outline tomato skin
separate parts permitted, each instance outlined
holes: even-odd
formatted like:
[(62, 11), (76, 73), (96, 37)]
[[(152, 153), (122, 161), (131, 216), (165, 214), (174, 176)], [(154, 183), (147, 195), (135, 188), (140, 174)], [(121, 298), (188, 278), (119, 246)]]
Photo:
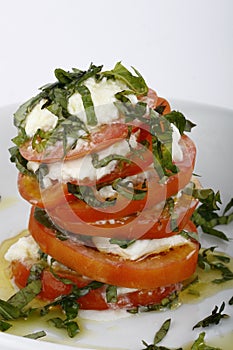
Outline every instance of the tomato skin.
[(158, 98), (157, 102), (156, 107), (162, 107), (164, 108), (163, 115), (165, 115), (171, 112), (171, 110), (170, 105), (166, 99), (162, 97), (158, 97)]
[[(36, 205), (37, 207), (44, 208), (44, 204), (43, 202), (46, 198), (46, 207), (53, 207), (59, 204), (69, 202), (75, 199), (75, 196), (68, 192), (67, 184), (63, 183), (57, 183), (46, 189), (40, 189), (40, 187), (36, 177), (19, 173), (18, 176), (18, 190), (21, 196), (32, 205)], [(43, 196), (43, 200), (42, 199)]]
[[(86, 140), (89, 143), (82, 146), (77, 149), (70, 150), (65, 157), (66, 160), (70, 160), (82, 157), (88, 153), (97, 152), (105, 148), (118, 141), (126, 138), (128, 134), (128, 125), (123, 122), (125, 121), (118, 121), (111, 124), (105, 124), (100, 126), (97, 131), (92, 132)], [(64, 160), (64, 152), (62, 142), (55, 144), (52, 148), (46, 149), (42, 152), (38, 152), (32, 148), (32, 138), (23, 144), (20, 148), (20, 152), (23, 157), (28, 160), (37, 162), (50, 163), (56, 162), (60, 160)], [(148, 90), (147, 96), (138, 96), (138, 99), (147, 103), (148, 107), (153, 108), (157, 108), (155, 107), (161, 105), (165, 106), (164, 114), (168, 113), (170, 109), (169, 103), (164, 99), (158, 96), (156, 92), (150, 88)]]
[(41, 201), (41, 195), (39, 185), (37, 180), (35, 176), (26, 175), (19, 172), (18, 177), (17, 184), (19, 193), (21, 196), (23, 198), (31, 204), (36, 206), (43, 207)]
[[(97, 289), (93, 290), (81, 297), (77, 300), (80, 306), (80, 309), (91, 310), (100, 310), (124, 308), (131, 308), (139, 306), (144, 306), (152, 304), (159, 304), (164, 298), (181, 289), (181, 284), (176, 284), (150, 290), (141, 290), (123, 293), (119, 293), (117, 297), (117, 302), (113, 303), (108, 303), (106, 300), (106, 284)], [(62, 295), (66, 295), (70, 293), (72, 289), (72, 285), (66, 284), (59, 280), (46, 268), (41, 274), (42, 289), (38, 297), (43, 300), (52, 301), (56, 298)], [(29, 276), (32, 263), (28, 264), (18, 260), (14, 260), (11, 265), (12, 272), (16, 285), (20, 288), (25, 287)], [(65, 270), (56, 272), (59, 277), (68, 279), (80, 288), (85, 286), (92, 281), (82, 277), (74, 273)]]
[[(41, 208), (50, 208), (55, 207), (60, 204), (66, 202), (77, 201), (77, 198), (75, 196), (68, 192), (67, 185), (66, 183), (61, 183), (57, 182), (45, 189), (41, 189), (36, 176), (32, 176), (20, 173), (19, 172), (18, 179), (18, 190), (21, 196), (30, 203), (37, 206)], [(72, 181), (73, 185), (74, 184), (85, 186), (95, 186), (104, 183), (109, 183), (113, 181), (117, 178), (123, 178), (127, 176), (131, 176), (141, 172), (148, 168), (151, 163), (151, 152), (147, 150), (142, 146), (138, 144), (138, 151), (142, 149), (142, 154), (139, 156), (133, 152), (128, 154), (126, 158), (131, 159), (131, 163), (125, 162), (126, 161), (119, 162), (111, 173), (104, 176), (97, 180), (91, 180), (87, 178), (80, 180)], [(78, 201), (82, 203), (82, 201)], [(86, 206), (85, 209), (86, 212)]]
[[(161, 215), (151, 228), (143, 235), (138, 239), (156, 239), (168, 237), (175, 235), (180, 231), (183, 230), (188, 223), (194, 211), (198, 204), (198, 201), (194, 199), (190, 200), (190, 198), (185, 200), (181, 198), (175, 205), (174, 210), (177, 216), (176, 218), (177, 230), (173, 230), (171, 224), (171, 216)], [(142, 226), (144, 223), (142, 221)]]
[[(93, 225), (93, 221), (117, 219), (131, 215), (138, 212), (141, 212), (141, 219), (143, 219), (145, 214), (144, 211), (152, 207), (170, 197), (174, 195), (188, 184), (192, 175), (195, 160), (196, 150), (195, 146), (191, 140), (186, 136), (182, 136), (183, 146), (185, 149), (183, 161), (177, 164), (180, 170), (177, 174), (170, 176), (165, 184), (159, 182), (159, 179), (156, 174), (152, 169), (152, 175), (148, 181), (148, 190), (147, 194), (143, 199), (130, 201), (124, 197), (119, 195), (118, 199), (114, 205), (106, 208), (98, 208), (92, 207), (80, 200), (74, 199), (73, 201), (64, 203), (53, 208), (46, 207), (47, 211), (49, 215), (57, 226), (68, 231), (79, 234), (95, 236), (100, 236), (120, 238), (132, 238), (132, 228), (128, 225), (128, 236), (126, 235), (125, 228), (122, 226), (115, 227), (112, 225), (110, 230), (105, 231), (100, 228)], [(144, 225), (139, 232), (138, 229), (134, 231), (136, 239), (141, 236), (153, 226), (153, 223), (148, 223), (148, 226)], [(156, 223), (158, 216), (153, 219)], [(135, 224), (137, 224), (139, 219), (136, 219)]]
[[(72, 211), (69, 216), (65, 217), (65, 222), (63, 223), (51, 210), (50, 214), (54, 222), (59, 222), (59, 226), (67, 228), (70, 232), (82, 234), (81, 233), (83, 229), (85, 235), (93, 236), (100, 235), (106, 237), (131, 240), (134, 239), (149, 239), (169, 237), (175, 235), (184, 228), (190, 219), (198, 203), (196, 199), (189, 197), (185, 200), (185, 194), (177, 200), (174, 209), (174, 214), (177, 215), (176, 222), (178, 230), (173, 230), (171, 223), (171, 215), (165, 210), (160, 209), (158, 210), (154, 207), (148, 209), (134, 215), (127, 217), (118, 218), (118, 212), (117, 216), (109, 214), (109, 220), (100, 221), (94, 222), (83, 223), (80, 221), (69, 221), (70, 217), (72, 220)], [(90, 216), (88, 218), (89, 222), (93, 216), (98, 221), (98, 214), (94, 213), (87, 207), (87, 211)], [(59, 206), (55, 212), (59, 212)], [(65, 210), (61, 215), (64, 215)], [(115, 222), (112, 221), (116, 218)]]
[[(126, 138), (128, 134), (128, 126), (123, 123), (114, 123), (101, 125), (98, 131), (91, 133), (88, 141), (88, 145), (85, 144), (77, 149), (70, 150), (65, 157), (66, 160), (70, 160), (82, 157), (88, 153), (97, 152), (121, 140)], [(51, 163), (59, 161), (64, 160), (64, 152), (62, 142), (55, 144), (52, 148), (46, 149), (42, 152), (38, 152), (32, 148), (32, 139), (24, 143), (19, 149), (22, 156), (29, 161), (41, 162), (46, 163)]]
[[(117, 199), (116, 204), (112, 207), (98, 209), (90, 206), (84, 202), (78, 199), (67, 190), (67, 185), (63, 183), (57, 183), (46, 189), (40, 191), (38, 183), (35, 177), (19, 174), (18, 181), (18, 188), (21, 196), (32, 204), (42, 208), (45, 207), (50, 215), (54, 220), (57, 225), (71, 232), (89, 235), (98, 235), (97, 230), (93, 229), (93, 226), (88, 225), (90, 218), (95, 218), (95, 221), (101, 220), (118, 219), (149, 208), (169, 197), (175, 194), (189, 182), (191, 177), (195, 161), (196, 149), (194, 144), (191, 139), (184, 135), (182, 138), (182, 144), (184, 151), (184, 160), (176, 163), (181, 172), (170, 177), (167, 181), (166, 185), (159, 184), (159, 180), (154, 171), (148, 183), (149, 187), (148, 195), (141, 200), (135, 200), (129, 201), (122, 196)], [(111, 174), (103, 180), (108, 181), (113, 181), (112, 176), (117, 177), (128, 174), (134, 174), (136, 170), (134, 166), (125, 168), (125, 174), (116, 171), (113, 175)], [(118, 229), (116, 230), (112, 226), (111, 233), (111, 237), (124, 237), (124, 233), (121, 234)], [(146, 159), (144, 166), (148, 165), (148, 159)]]
[(68, 240), (62, 241), (56, 237), (56, 231), (43, 226), (34, 217), (34, 212), (35, 208), (32, 208), (29, 223), (29, 231), (38, 244), (43, 252), (49, 254), (56, 260), (80, 274), (101, 282), (129, 288), (147, 289), (151, 289), (179, 282), (191, 276), (195, 271), (197, 260), (199, 246), (195, 241), (162, 254), (136, 261), (124, 260), (115, 255), (102, 253), (77, 241)]

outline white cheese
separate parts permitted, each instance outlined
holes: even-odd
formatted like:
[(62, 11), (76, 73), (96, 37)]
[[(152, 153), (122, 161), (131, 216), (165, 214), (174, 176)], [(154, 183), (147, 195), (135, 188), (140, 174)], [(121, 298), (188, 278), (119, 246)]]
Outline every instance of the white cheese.
[[(115, 168), (117, 161), (113, 160), (107, 166), (96, 169), (92, 163), (92, 158), (90, 154), (85, 155), (87, 156), (71, 160), (60, 162), (52, 163), (48, 165), (48, 172), (44, 179), (47, 181), (48, 179), (53, 180), (58, 180), (61, 182), (67, 182), (75, 180), (83, 180), (87, 178), (91, 180), (98, 180), (107, 174), (111, 173)], [(97, 154), (100, 160), (108, 156), (113, 154), (117, 154), (123, 156), (127, 155), (130, 150), (128, 142), (126, 140), (122, 140), (110, 146), (105, 149), (98, 152)], [(30, 168), (32, 168), (32, 164), (30, 162)]]
[(29, 235), (30, 236), (21, 237), (17, 242), (10, 246), (4, 257), (7, 261), (11, 262), (15, 260), (18, 260), (23, 261), (28, 259), (32, 259), (34, 260), (39, 259), (39, 253), (38, 255), (39, 247), (38, 245), (33, 238)]
[(27, 163), (27, 169), (35, 173), (39, 168), (40, 164), (39, 162), (29, 161)]
[(172, 123), (171, 122), (171, 126), (173, 130), (172, 135), (172, 157), (173, 161), (178, 162), (183, 160), (183, 154), (182, 149), (179, 143), (180, 139), (181, 141), (181, 136), (179, 131), (177, 127)]
[(46, 100), (42, 99), (32, 110), (27, 116), (26, 118), (25, 125), (25, 131), (28, 137), (33, 137), (37, 131), (39, 129), (40, 129), (46, 132), (49, 131), (53, 130), (56, 126), (57, 125), (58, 117), (56, 116), (52, 113), (46, 108), (41, 109), (43, 108), (42, 107), (46, 101)]
[(113, 197), (118, 193), (111, 187), (113, 186), (105, 186), (103, 187), (99, 190), (99, 192), (100, 196), (104, 199)]
[[(119, 81), (110, 79), (103, 78), (102, 80), (97, 83), (94, 78), (88, 78), (83, 84), (89, 89), (95, 110), (97, 121), (97, 125), (106, 124), (116, 121), (119, 117), (119, 113), (118, 110), (114, 104), (116, 100), (115, 94), (129, 88), (124, 84)], [(77, 91), (69, 98), (68, 105), (68, 111), (72, 114), (76, 115), (85, 123), (87, 122), (86, 117), (85, 111), (82, 100), (81, 96)], [(134, 95), (128, 95), (132, 103), (137, 103), (137, 97)]]
[(126, 248), (121, 248), (118, 244), (114, 244), (110, 243), (110, 238), (102, 237), (93, 237), (93, 241), (97, 249), (101, 252), (105, 253), (109, 253), (120, 256), (125, 259), (133, 260), (137, 260), (143, 257), (153, 254), (158, 254), (164, 251), (166, 251), (174, 247), (180, 246), (191, 242), (180, 235), (175, 235), (170, 237), (158, 239), (152, 239), (138, 240), (133, 243)]

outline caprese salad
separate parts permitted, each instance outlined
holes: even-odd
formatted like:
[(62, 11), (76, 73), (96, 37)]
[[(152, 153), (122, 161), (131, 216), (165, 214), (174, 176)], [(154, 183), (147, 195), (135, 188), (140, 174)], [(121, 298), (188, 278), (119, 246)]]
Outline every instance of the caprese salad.
[(15, 146), (11, 148), (11, 161), (15, 162), (19, 171), (18, 186), (20, 195), (32, 205), (28, 228), (29, 234), (10, 247), (5, 257), (10, 263), (14, 281), (19, 288), (24, 288), (33, 280), (41, 281), (36, 296), (55, 304), (64, 304), (65, 296), (80, 308), (98, 310), (123, 308), (128, 309), (159, 304), (164, 300), (170, 300), (181, 290), (184, 283), (194, 274), (198, 258), (199, 246), (196, 227), (191, 218), (198, 203), (198, 184), (192, 176), (195, 162), (196, 150), (194, 143), (187, 134), (194, 125), (178, 111), (171, 110), (169, 103), (148, 86), (137, 69), (128, 70), (119, 61), (112, 70), (103, 70), (102, 66), (91, 65), (86, 71), (74, 69), (70, 72), (62, 69), (55, 69), (56, 81), (43, 87), (37, 95), (19, 107), (14, 116), (14, 122), (19, 134), (13, 139)]

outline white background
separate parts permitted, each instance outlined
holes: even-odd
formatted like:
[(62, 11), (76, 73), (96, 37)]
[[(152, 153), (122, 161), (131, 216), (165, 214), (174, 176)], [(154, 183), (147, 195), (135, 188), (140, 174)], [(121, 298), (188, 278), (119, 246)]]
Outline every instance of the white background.
[(233, 108), (233, 0), (82, 0), (0, 0), (0, 105), (22, 102), (37, 93), (39, 87), (54, 80), (53, 70), (58, 67), (66, 69), (77, 68), (86, 69), (92, 61), (96, 65), (103, 64), (110, 69), (119, 60), (128, 67), (134, 66), (141, 72), (150, 86), (157, 90), (159, 95), (170, 98), (201, 102), (222, 107)]

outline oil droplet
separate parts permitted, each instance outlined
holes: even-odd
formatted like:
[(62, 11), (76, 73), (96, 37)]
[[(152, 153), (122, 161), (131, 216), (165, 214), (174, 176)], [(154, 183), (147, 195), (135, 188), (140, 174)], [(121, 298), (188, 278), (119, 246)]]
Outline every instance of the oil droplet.
[[(37, 312), (27, 320), (18, 320), (11, 322), (14, 326), (9, 329), (8, 333), (18, 335), (23, 335), (35, 332), (41, 330), (46, 330), (47, 334), (46, 338), (41, 338), (41, 342), (43, 340), (55, 343), (77, 346), (78, 344), (77, 339), (70, 339), (67, 335), (65, 330), (57, 330), (48, 323), (48, 319), (54, 317), (62, 317), (61, 311), (55, 309), (47, 315), (42, 317)], [(229, 281), (221, 284), (216, 284), (212, 283), (213, 280), (221, 277), (221, 273), (218, 271), (211, 270), (207, 272), (197, 267), (196, 275), (198, 275), (198, 283), (192, 283), (180, 293), (180, 300), (182, 304), (191, 303), (196, 303), (225, 289), (233, 289), (233, 281)], [(21, 233), (14, 237), (4, 241), (0, 246), (0, 279), (1, 283), (0, 288), (0, 299), (6, 300), (15, 293), (15, 287), (12, 282), (9, 264), (3, 257), (11, 245), (15, 243), (20, 238), (28, 234), (28, 230), (21, 231)], [(228, 350), (232, 349), (233, 337), (233, 332), (232, 332), (215, 339), (206, 340), (206, 343), (210, 346), (218, 347), (224, 350)], [(85, 345), (85, 340), (92, 336), (91, 331), (85, 327), (85, 322), (96, 322), (94, 321), (79, 317), (78, 322), (81, 330), (79, 340), (81, 339), (82, 343), (82, 348), (89, 347)], [(32, 307), (43, 307), (44, 302), (35, 299), (30, 305)], [(233, 261), (232, 257), (227, 265), (233, 272)], [(191, 344), (187, 344), (183, 349), (186, 350), (191, 350)], [(104, 349), (102, 346), (100, 347), (96, 347), (96, 349)], [(225, 255), (222, 252), (221, 255)]]
[(1, 197), (0, 200), (0, 210), (3, 210), (8, 208), (17, 203), (20, 200), (16, 197)]

